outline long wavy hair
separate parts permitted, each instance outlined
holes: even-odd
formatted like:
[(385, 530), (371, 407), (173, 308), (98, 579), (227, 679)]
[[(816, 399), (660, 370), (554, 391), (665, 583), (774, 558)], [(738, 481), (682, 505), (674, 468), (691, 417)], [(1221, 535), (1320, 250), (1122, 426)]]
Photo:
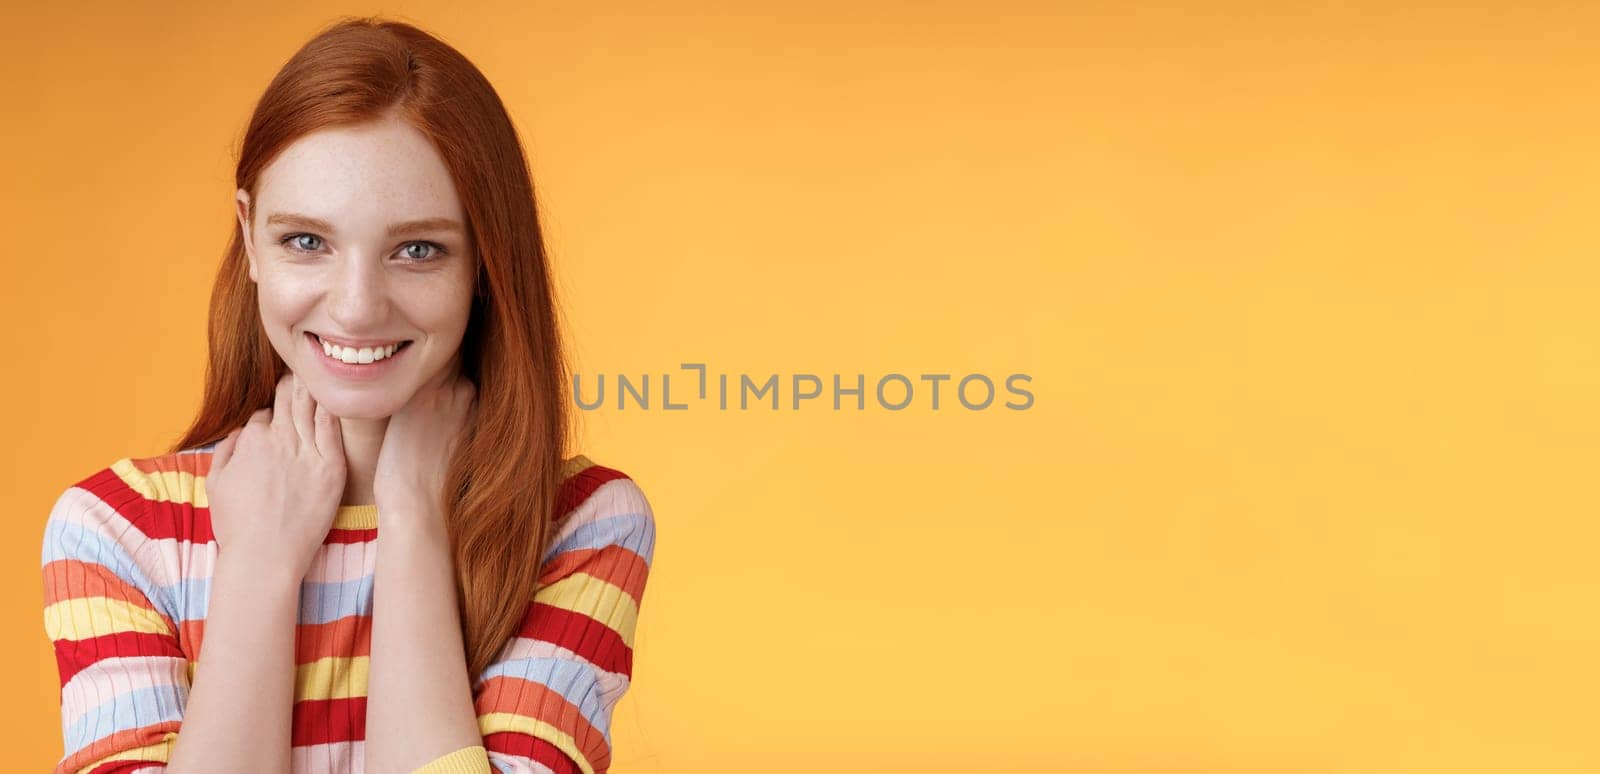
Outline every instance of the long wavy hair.
[[(453, 47), (409, 24), (375, 17), (346, 18), (321, 31), (286, 62), (260, 98), (243, 139), (236, 168), (236, 184), (255, 199), (261, 171), (286, 147), (311, 131), (373, 121), (393, 112), (419, 129), (438, 149), (462, 198), (477, 265), (476, 288), (462, 346), (462, 369), (477, 387), (477, 415), (448, 464), (444, 504), (457, 578), (457, 596), (470, 674), (477, 678), (516, 630), (533, 595), (550, 530), (570, 430), (565, 387), (569, 377), (559, 338), (555, 304), (527, 161), (513, 125), (499, 97), (482, 73)], [(250, 279), (243, 239), (236, 222), (211, 295), (208, 326), (209, 354), (202, 407), (172, 452), (215, 443), (273, 401), (276, 383), (288, 368), (271, 345), (259, 318), (257, 288)]]

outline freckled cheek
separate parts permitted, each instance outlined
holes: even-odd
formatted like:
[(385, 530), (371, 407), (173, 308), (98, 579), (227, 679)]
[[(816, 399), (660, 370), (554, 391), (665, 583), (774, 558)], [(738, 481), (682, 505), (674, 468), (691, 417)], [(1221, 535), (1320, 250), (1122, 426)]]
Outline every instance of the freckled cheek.
[(314, 288), (300, 283), (272, 282), (263, 282), (258, 285), (258, 299), (263, 321), (270, 325), (289, 327), (296, 325), (315, 309), (317, 294)]
[[(470, 314), (473, 286), (437, 275), (408, 277), (402, 275), (394, 278), (377, 291), (388, 305), (391, 313), (407, 321), (412, 327), (436, 336), (449, 335), (453, 330), (464, 329)], [(288, 272), (264, 276), (256, 286), (264, 324), (281, 330), (299, 325), (317, 313), (318, 305), (330, 302), (327, 282), (320, 278), (296, 276)]]
[(411, 285), (398, 284), (391, 289), (390, 298), (395, 307), (408, 319), (420, 327), (441, 333), (464, 324), (470, 311), (471, 287), (463, 288), (454, 283), (438, 282), (428, 282)]

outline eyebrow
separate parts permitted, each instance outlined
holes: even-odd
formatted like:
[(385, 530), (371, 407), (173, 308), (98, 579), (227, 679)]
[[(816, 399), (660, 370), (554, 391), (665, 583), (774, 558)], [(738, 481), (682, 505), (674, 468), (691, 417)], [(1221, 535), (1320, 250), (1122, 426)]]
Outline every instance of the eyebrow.
[[(427, 218), (392, 224), (388, 230), (389, 235), (393, 236), (444, 231), (451, 231), (461, 235), (465, 231), (459, 222), (448, 218)], [(273, 214), (266, 219), (265, 226), (283, 225), (325, 232), (336, 232), (335, 227), (327, 221), (317, 218), (296, 213), (280, 213)]]

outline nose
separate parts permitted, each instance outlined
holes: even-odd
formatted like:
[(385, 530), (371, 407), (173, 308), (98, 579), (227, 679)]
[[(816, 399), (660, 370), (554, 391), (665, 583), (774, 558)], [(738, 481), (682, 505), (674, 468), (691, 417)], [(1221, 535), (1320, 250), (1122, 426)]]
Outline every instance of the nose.
[(379, 259), (368, 255), (352, 253), (341, 260), (331, 276), (331, 285), (328, 289), (329, 316), (345, 335), (359, 335), (383, 328), (389, 305), (387, 280)]

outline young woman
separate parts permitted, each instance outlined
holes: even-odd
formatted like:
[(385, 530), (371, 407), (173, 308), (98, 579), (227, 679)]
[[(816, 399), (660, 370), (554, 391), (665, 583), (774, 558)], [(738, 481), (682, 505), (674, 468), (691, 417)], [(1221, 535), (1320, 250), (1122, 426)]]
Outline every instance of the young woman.
[(654, 545), (654, 516), (639, 487), (623, 473), (568, 455), (567, 376), (529, 173), (513, 124), (484, 76), (456, 50), (408, 24), (362, 19), (341, 22), (315, 37), (286, 63), (258, 102), (235, 171), (237, 228), (212, 291), (205, 399), (189, 431), (163, 456), (121, 459), (66, 490), (49, 516), (43, 550), (47, 627), (60, 665), (64, 753), (56, 772), (605, 772), (611, 763), (610, 717), (631, 679), (633, 633)]

